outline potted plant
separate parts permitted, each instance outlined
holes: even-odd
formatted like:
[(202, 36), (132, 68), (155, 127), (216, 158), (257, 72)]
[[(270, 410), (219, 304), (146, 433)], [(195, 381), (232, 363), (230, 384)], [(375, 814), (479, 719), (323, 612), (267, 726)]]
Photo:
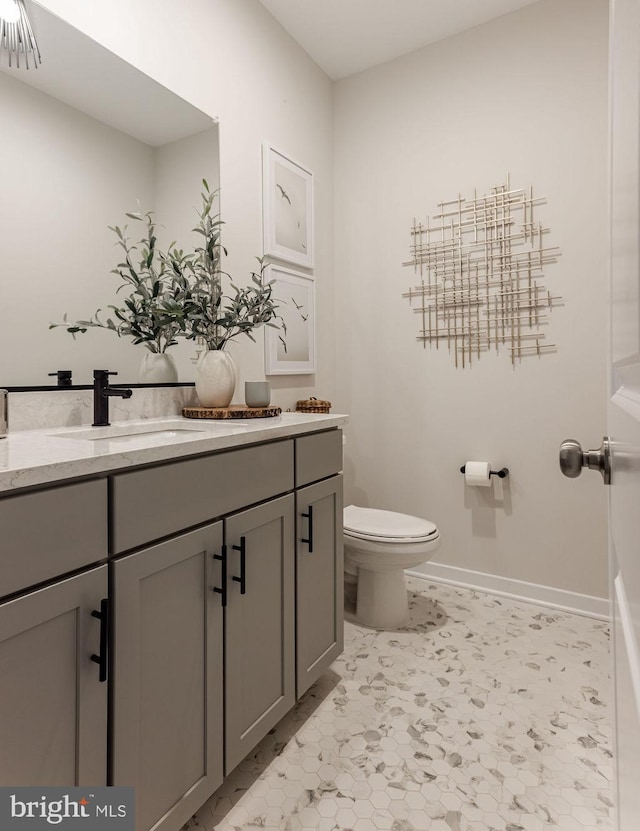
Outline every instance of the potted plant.
[[(202, 202), (194, 232), (203, 238), (192, 254), (186, 254), (174, 246), (170, 248), (166, 259), (172, 273), (172, 279), (179, 291), (182, 303), (180, 324), (182, 336), (205, 343), (207, 349), (201, 353), (196, 366), (196, 390), (202, 406), (224, 407), (229, 404), (234, 393), (237, 377), (234, 362), (226, 347), (233, 339), (243, 335), (254, 341), (253, 330), (264, 325), (285, 329), (284, 323), (277, 312), (278, 306), (272, 295), (272, 283), (263, 280), (265, 266), (259, 257), (259, 272), (252, 272), (250, 285), (238, 287), (231, 280), (230, 275), (221, 268), (222, 258), (228, 253), (221, 243), (220, 233), (222, 224), (218, 214), (213, 212), (217, 192), (210, 191), (207, 181), (203, 180)], [(230, 293), (224, 294), (223, 278), (229, 279)]]
[(112, 315), (103, 320), (101, 308), (89, 319), (70, 322), (66, 313), (61, 324), (51, 323), (50, 328), (62, 326), (75, 337), (78, 333), (84, 333), (90, 328), (101, 328), (113, 331), (120, 337), (131, 337), (134, 344), (143, 344), (146, 348), (140, 372), (140, 382), (177, 382), (177, 369), (168, 349), (177, 343), (177, 336), (181, 333), (182, 323), (181, 309), (184, 302), (183, 290), (180, 282), (175, 280), (166, 256), (157, 247), (153, 213), (126, 213), (127, 218), (145, 223), (145, 236), (136, 244), (132, 244), (127, 235), (127, 227), (109, 226), (118, 238), (118, 245), (124, 250), (124, 261), (111, 271), (122, 279), (117, 293), (129, 288), (129, 293), (121, 305), (109, 305)]
[[(102, 319), (100, 309), (88, 320), (70, 322), (65, 314), (62, 322), (49, 327), (64, 326), (74, 337), (93, 327), (113, 330), (120, 337), (132, 337), (134, 344), (142, 344), (149, 350), (141, 372), (141, 381), (177, 381), (175, 365), (167, 351), (181, 337), (199, 341), (207, 346), (200, 355), (196, 367), (196, 391), (203, 406), (225, 407), (231, 402), (237, 379), (234, 362), (225, 348), (230, 341), (243, 334), (255, 341), (252, 333), (255, 328), (266, 325), (287, 330), (277, 311), (278, 307), (272, 295), (272, 282), (264, 282), (264, 264), (259, 257), (260, 271), (251, 273), (251, 284), (240, 288), (231, 282), (230, 275), (221, 268), (222, 257), (228, 255), (220, 240), (221, 220), (213, 208), (218, 193), (211, 190), (203, 178), (202, 204), (198, 212), (198, 223), (193, 230), (202, 239), (192, 252), (185, 252), (172, 242), (165, 254), (157, 246), (153, 213), (126, 213), (127, 218), (146, 223), (146, 234), (137, 245), (131, 244), (126, 234), (127, 227), (110, 226), (125, 254), (125, 259), (112, 271), (123, 280), (117, 291), (129, 288), (130, 292), (121, 306), (109, 305), (113, 317)], [(149, 360), (159, 359), (173, 367), (172, 377), (161, 377), (149, 367)], [(222, 284), (223, 278), (228, 278), (231, 291), (225, 295)]]

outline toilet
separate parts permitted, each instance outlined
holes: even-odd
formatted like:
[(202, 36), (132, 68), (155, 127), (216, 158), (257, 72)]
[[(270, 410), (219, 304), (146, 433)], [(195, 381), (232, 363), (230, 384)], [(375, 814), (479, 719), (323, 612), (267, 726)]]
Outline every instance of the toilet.
[(410, 620), (404, 570), (415, 567), (430, 560), (439, 547), (440, 538), (437, 526), (428, 520), (395, 512), (349, 505), (343, 509), (343, 527), (346, 595), (355, 587), (356, 599), (355, 622), (369, 627), (381, 629), (393, 629), (407, 625)]

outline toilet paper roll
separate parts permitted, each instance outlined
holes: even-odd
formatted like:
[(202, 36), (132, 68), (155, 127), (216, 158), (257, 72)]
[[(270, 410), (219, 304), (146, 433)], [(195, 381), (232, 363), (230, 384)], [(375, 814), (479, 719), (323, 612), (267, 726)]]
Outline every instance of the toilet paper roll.
[(492, 485), (490, 474), (491, 467), (489, 462), (481, 461), (467, 461), (465, 464), (465, 484), (474, 487), (487, 487)]

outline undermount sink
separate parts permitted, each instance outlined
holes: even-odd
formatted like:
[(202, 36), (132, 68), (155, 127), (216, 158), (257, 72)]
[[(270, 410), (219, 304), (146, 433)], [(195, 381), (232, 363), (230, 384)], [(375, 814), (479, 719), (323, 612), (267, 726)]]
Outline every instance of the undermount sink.
[(156, 439), (165, 438), (178, 438), (191, 435), (202, 435), (210, 430), (187, 427), (177, 424), (166, 423), (161, 425), (150, 426), (142, 425), (117, 425), (51, 434), (52, 437), (95, 442), (106, 441), (112, 442), (117, 441), (130, 441), (139, 437), (147, 437)]

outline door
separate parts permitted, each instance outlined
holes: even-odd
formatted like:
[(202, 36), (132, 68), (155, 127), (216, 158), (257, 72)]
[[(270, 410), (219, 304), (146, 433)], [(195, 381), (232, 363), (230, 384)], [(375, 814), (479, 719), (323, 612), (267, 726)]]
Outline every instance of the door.
[(102, 566), (75, 577), (67, 579), (0, 605), (0, 783), (4, 786), (60, 786), (105, 785), (107, 774), (107, 682), (99, 680), (106, 667), (106, 641), (102, 640), (104, 663), (102, 667), (92, 660), (92, 654), (99, 660), (101, 643), (101, 620), (91, 613), (101, 614), (101, 601), (107, 598), (107, 566)]
[(612, 0), (611, 61), (612, 76), (611, 95), (611, 276), (612, 330), (610, 388), (608, 420), (612, 454), (612, 477), (610, 491), (610, 551), (613, 622), (617, 828), (621, 831), (634, 831), (640, 827), (640, 647), (640, 458), (640, 158), (640, 0)]
[(113, 768), (111, 785), (134, 786), (136, 797), (136, 831), (182, 827), (222, 782), (222, 731), (223, 713), (222, 690), (222, 608), (216, 588), (220, 588), (219, 564), (215, 560), (222, 548), (222, 525), (221, 521), (127, 556), (113, 563), (114, 660), (113, 679)]
[(300, 490), (296, 493), (297, 516), (296, 549), (296, 693), (298, 699), (343, 651), (344, 605), (344, 580), (342, 514), (342, 476), (334, 476)]
[(294, 656), (294, 496), (289, 495), (265, 503), (225, 519), (225, 539), (227, 555), (227, 601), (225, 611), (225, 774), (229, 774), (270, 729), (288, 712), (295, 703)]

